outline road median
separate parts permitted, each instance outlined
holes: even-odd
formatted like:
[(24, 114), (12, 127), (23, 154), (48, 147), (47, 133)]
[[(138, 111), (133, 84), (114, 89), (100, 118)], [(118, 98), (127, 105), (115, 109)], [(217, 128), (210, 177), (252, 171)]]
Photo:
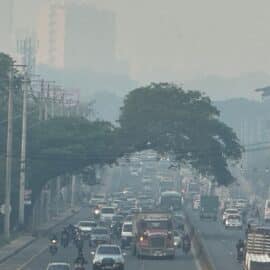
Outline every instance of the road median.
[(190, 221), (189, 215), (187, 211), (185, 211), (186, 220), (187, 228), (191, 236), (193, 248), (195, 253), (194, 255), (199, 262), (201, 269), (202, 270), (217, 270), (214, 265), (210, 256), (204, 244), (201, 236), (199, 231), (195, 228), (194, 224)]

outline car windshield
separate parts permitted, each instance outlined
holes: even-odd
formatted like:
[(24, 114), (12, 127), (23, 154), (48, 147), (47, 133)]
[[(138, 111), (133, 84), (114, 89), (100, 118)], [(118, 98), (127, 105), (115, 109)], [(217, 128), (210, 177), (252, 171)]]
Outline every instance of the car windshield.
[(238, 213), (238, 210), (234, 209), (236, 210), (233, 209), (231, 210), (226, 210), (226, 214), (231, 214)]
[(108, 234), (108, 233), (107, 229), (99, 228), (98, 229), (94, 229), (92, 232), (92, 234), (104, 234), (102, 235)]
[(114, 208), (102, 208), (101, 211), (101, 213), (106, 214), (114, 214)]
[(240, 221), (241, 220), (240, 216), (235, 216), (237, 215), (233, 216), (235, 215), (229, 215), (228, 218), (229, 220), (233, 220)]
[(99, 248), (97, 252), (97, 254), (101, 254), (116, 255), (120, 254), (120, 250), (119, 247), (115, 246), (103, 246), (99, 247)]
[(53, 265), (49, 266), (48, 270), (70, 270), (70, 267), (66, 265), (62, 265), (58, 264), (60, 265)]
[(124, 224), (123, 228), (123, 232), (132, 232), (132, 224)]
[(81, 223), (80, 221), (79, 226), (84, 227), (92, 227), (96, 226), (96, 223), (92, 222), (84, 221), (82, 222)]
[(120, 215), (116, 215), (118, 216), (114, 216), (112, 220), (116, 222), (121, 221), (122, 221), (124, 217)]
[(147, 229), (165, 229), (163, 230), (171, 229), (172, 227), (172, 225), (170, 221), (168, 220), (147, 220), (141, 224), (143, 228), (145, 227)]

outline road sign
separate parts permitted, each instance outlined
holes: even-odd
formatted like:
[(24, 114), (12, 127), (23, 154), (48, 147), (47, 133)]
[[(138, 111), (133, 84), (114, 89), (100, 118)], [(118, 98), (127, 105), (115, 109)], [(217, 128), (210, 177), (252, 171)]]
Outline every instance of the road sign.
[(32, 203), (31, 196), (32, 198), (32, 190), (28, 189), (26, 189), (24, 193), (24, 205), (31, 205)]

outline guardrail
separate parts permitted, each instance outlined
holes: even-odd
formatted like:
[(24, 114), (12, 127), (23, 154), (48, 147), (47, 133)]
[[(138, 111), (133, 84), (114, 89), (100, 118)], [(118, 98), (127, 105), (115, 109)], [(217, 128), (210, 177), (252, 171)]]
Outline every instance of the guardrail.
[(192, 223), (190, 219), (187, 211), (185, 211), (186, 220), (187, 228), (189, 231), (191, 237), (193, 249), (194, 249), (194, 255), (199, 262), (201, 267), (201, 270), (217, 270), (213, 263), (211, 258), (206, 248), (203, 243), (202, 238), (200, 234)]

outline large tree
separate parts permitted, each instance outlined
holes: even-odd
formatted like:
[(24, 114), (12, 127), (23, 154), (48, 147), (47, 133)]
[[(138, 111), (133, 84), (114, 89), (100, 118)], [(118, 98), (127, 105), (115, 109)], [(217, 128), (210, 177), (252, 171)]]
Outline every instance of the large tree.
[(129, 152), (151, 148), (162, 154), (171, 154), (178, 163), (189, 163), (202, 174), (209, 177), (213, 177), (214, 181), (221, 185), (227, 185), (233, 182), (234, 178), (229, 169), (229, 165), (230, 161), (236, 161), (240, 159), (242, 150), (237, 137), (232, 129), (219, 120), (219, 112), (208, 97), (197, 91), (186, 91), (174, 84), (164, 83), (157, 84), (153, 83), (145, 87), (138, 88), (131, 92), (126, 96), (119, 120), (121, 128), (121, 136), (125, 145), (129, 147)]
[(113, 163), (119, 155), (119, 149), (115, 147), (115, 129), (110, 123), (100, 121), (90, 122), (84, 118), (76, 117), (60, 117), (44, 121), (32, 128), (28, 138), (28, 168), (29, 184), (37, 197), (42, 187), (50, 180), (60, 175), (67, 173), (79, 172), (85, 167), (93, 165), (101, 165)]

